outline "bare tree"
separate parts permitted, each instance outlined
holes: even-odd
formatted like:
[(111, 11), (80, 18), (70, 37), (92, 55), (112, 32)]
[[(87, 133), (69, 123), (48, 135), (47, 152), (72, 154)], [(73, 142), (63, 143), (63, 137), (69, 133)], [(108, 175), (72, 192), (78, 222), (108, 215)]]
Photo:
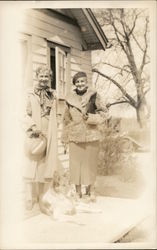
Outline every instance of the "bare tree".
[(119, 89), (121, 94), (121, 98), (112, 103), (108, 104), (108, 108), (113, 105), (124, 103), (127, 103), (133, 107), (136, 111), (137, 121), (142, 128), (143, 122), (148, 114), (148, 108), (146, 100), (146, 95), (150, 89), (149, 82), (149, 74), (148, 65), (150, 61), (149, 54), (148, 49), (149, 51), (149, 19), (147, 13), (145, 9), (106, 9), (108, 10), (100, 9), (96, 9), (92, 11), (94, 11), (97, 18), (105, 32), (108, 31), (109, 47), (111, 51), (110, 56), (100, 61), (99, 65), (104, 65), (113, 69), (114, 69), (114, 74), (106, 74), (106, 70), (103, 71), (98, 68), (98, 64), (94, 65), (93, 72), (97, 73), (114, 85)]

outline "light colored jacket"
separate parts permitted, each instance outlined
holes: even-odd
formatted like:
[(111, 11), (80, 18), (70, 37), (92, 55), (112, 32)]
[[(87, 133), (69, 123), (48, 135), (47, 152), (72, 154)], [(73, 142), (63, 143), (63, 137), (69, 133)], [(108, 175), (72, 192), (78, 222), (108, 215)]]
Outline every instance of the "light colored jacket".
[[(52, 178), (54, 172), (57, 168), (58, 164), (58, 157), (57, 136), (57, 128), (56, 107), (56, 101), (54, 98), (52, 101), (52, 106), (50, 111), (48, 128), (47, 139), (47, 148), (46, 152), (44, 178)], [(25, 133), (32, 125), (36, 125), (38, 130), (41, 130), (41, 115), (40, 98), (34, 93), (33, 89), (28, 91), (27, 109), (25, 119), (25, 127), (24, 125)], [(37, 165), (37, 161), (32, 161), (28, 159), (29, 165), (30, 166), (26, 166), (26, 171), (25, 169), (24, 177), (29, 178), (34, 178), (36, 170)]]

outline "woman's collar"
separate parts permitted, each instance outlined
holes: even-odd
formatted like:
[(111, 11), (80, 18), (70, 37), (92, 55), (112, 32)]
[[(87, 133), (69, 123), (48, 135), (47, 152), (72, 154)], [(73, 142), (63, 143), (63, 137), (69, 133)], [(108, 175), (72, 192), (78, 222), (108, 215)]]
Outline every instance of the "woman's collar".
[(75, 90), (76, 94), (81, 96), (85, 94), (87, 92), (88, 88), (87, 86), (83, 91), (79, 91), (76, 87)]

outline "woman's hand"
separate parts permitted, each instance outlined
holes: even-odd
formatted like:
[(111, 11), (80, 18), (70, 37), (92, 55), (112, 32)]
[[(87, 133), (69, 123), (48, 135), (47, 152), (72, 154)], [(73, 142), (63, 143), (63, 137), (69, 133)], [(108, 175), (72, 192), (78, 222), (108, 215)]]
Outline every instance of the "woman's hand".
[(38, 130), (36, 125), (33, 125), (32, 127), (27, 130), (27, 136), (31, 138), (33, 137), (38, 138), (36, 137), (42, 136), (42, 134), (41, 130)]
[(88, 114), (87, 113), (83, 113), (83, 119), (86, 120), (88, 119)]
[(42, 132), (39, 130), (34, 131), (32, 132), (32, 136), (36, 138), (42, 136)]

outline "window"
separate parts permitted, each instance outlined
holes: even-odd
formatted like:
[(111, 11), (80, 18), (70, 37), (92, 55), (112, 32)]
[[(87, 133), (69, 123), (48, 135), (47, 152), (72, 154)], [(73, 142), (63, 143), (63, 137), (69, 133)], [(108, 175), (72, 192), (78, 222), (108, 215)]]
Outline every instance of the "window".
[(48, 42), (48, 53), (49, 51), (48, 62), (49, 66), (53, 72), (53, 78), (51, 82), (51, 87), (54, 89), (56, 89), (57, 95), (59, 99), (64, 99), (67, 91), (70, 75), (70, 66), (69, 68), (70, 62), (70, 48), (57, 44), (50, 42)]
[(51, 48), (50, 48), (50, 67), (53, 73), (53, 76), (51, 82), (51, 87), (52, 89), (56, 89), (56, 68), (55, 53), (55, 49)]
[(59, 98), (64, 99), (64, 98), (66, 94), (66, 66), (67, 60), (66, 55), (64, 51), (57, 47), (56, 48), (56, 76), (57, 88), (56, 88)]

